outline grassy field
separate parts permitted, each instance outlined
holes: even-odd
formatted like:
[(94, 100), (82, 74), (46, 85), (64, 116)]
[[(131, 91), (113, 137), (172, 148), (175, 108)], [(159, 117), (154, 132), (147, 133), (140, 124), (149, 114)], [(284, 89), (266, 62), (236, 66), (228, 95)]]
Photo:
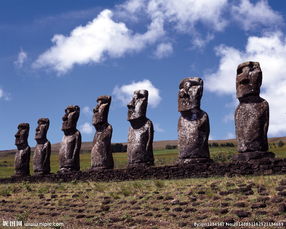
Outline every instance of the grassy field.
[[(178, 155), (178, 149), (172, 150), (155, 150), (154, 153), (155, 159), (155, 163), (157, 166), (166, 165), (171, 165), (175, 163), (177, 159)], [(236, 151), (236, 147), (210, 147), (210, 151), (211, 157), (214, 161), (221, 162), (229, 162)], [(4, 156), (0, 155), (0, 178), (9, 177), (14, 174), (14, 154), (8, 154)], [(127, 165), (127, 153), (114, 153), (113, 155), (115, 163), (115, 168), (125, 168)], [(81, 170), (84, 170), (90, 168), (90, 153), (83, 152), (80, 157)], [(286, 144), (282, 147), (275, 147), (274, 148), (272, 144), (269, 150), (275, 153), (277, 158), (286, 158)], [(58, 158), (58, 154), (54, 152), (51, 156), (51, 169), (52, 173), (58, 172), (59, 167)], [(31, 170), (31, 174), (33, 174), (32, 167), (32, 159), (30, 165)]]
[[(286, 175), (277, 175), (275, 176), (215, 177), (205, 178), (174, 180), (141, 180), (121, 182), (81, 182), (59, 183), (34, 183), (0, 184), (0, 211), (1, 215), (0, 228), (3, 221), (19, 221), (24, 224), (31, 223), (35, 225), (39, 223), (59, 223), (46, 228), (109, 228), (113, 229), (134, 228), (154, 229), (159, 228), (195, 228), (196, 224), (201, 226), (196, 228), (228, 228), (236, 223), (251, 222), (269, 223), (263, 228), (281, 228), (283, 222), (286, 227)], [(154, 150), (156, 166), (174, 164), (177, 159), (178, 151), (174, 150)], [(211, 147), (211, 156), (214, 161), (226, 162), (231, 160), (232, 155), (237, 151), (234, 147)], [(14, 172), (13, 166), (14, 160), (14, 154), (8, 153), (0, 157), (0, 177), (10, 177)], [(115, 168), (124, 168), (127, 164), (127, 153), (114, 153)], [(278, 147), (272, 144), (270, 150), (278, 157), (282, 158), (286, 157), (286, 146)], [(81, 153), (81, 170), (90, 168), (90, 153)], [(57, 153), (52, 153), (51, 160), (52, 172), (56, 172), (58, 168), (58, 157)], [(227, 227), (207, 227), (201, 225), (205, 223), (221, 223)], [(231, 228), (262, 228), (260, 227), (247, 227), (235, 226)], [(277, 224), (271, 227), (271, 222)], [(29, 227), (33, 229), (42, 227)]]
[[(16, 184), (0, 184), (0, 210), (2, 220), (16, 220), (25, 223), (63, 223), (63, 228), (142, 228), (146, 229), (167, 228), (194, 228), (195, 223), (220, 222), (232, 224), (245, 222), (286, 223), (286, 181), (285, 176), (279, 176), (236, 177), (230, 178), (222, 177), (176, 180), (150, 180), (106, 183), (102, 182), (45, 183), (39, 184), (22, 183)], [(263, 228), (283, 228), (276, 225)], [(237, 226), (232, 228), (250, 228)], [(62, 228), (58, 226), (49, 228)], [(211, 227), (198, 227), (202, 229)]]

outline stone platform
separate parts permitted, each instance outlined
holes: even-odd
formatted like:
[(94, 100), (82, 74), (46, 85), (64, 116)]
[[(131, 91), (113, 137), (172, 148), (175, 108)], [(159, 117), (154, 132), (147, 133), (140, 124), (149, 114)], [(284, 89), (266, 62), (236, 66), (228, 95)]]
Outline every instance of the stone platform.
[(269, 159), (252, 160), (248, 162), (212, 163), (194, 163), (196, 164), (189, 163), (185, 165), (166, 166), (154, 167), (147, 167), (133, 168), (119, 169), (97, 170), (96, 171), (90, 170), (75, 172), (51, 174), (43, 176), (36, 176), (18, 177), (4, 178), (0, 179), (0, 183), (32, 182), (59, 182), (82, 181), (122, 181), (142, 179), (171, 179), (194, 178), (220, 176), (252, 175), (263, 175), (282, 174), (286, 174), (286, 159), (273, 158)]

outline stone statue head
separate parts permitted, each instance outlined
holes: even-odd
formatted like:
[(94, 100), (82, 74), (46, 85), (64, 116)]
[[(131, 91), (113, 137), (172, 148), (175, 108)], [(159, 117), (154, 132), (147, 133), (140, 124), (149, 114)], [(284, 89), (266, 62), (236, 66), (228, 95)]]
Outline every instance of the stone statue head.
[(132, 99), (127, 106), (128, 108), (128, 121), (135, 120), (139, 118), (146, 117), (146, 113), (148, 101), (148, 91), (146, 90), (137, 90), (135, 91)]
[(80, 113), (80, 107), (78, 106), (71, 106), (73, 105), (69, 106), (65, 109), (65, 113), (62, 119), (63, 120), (62, 129), (65, 133), (67, 133), (76, 131), (76, 127), (77, 123)]
[(259, 62), (253, 62), (249, 61), (251, 62), (246, 62), (239, 65), (238, 65), (237, 69), (236, 86), (236, 94), (238, 99), (244, 98), (250, 96), (259, 96), (260, 92), (260, 87), (262, 83), (262, 73)]
[(40, 118), (38, 121), (38, 125), (36, 129), (35, 138), (36, 141), (41, 140), (46, 140), (47, 130), (48, 132), (49, 126), (50, 123), (48, 118)]
[(15, 135), (15, 144), (19, 150), (22, 149), (26, 148), (28, 146), (28, 142), (29, 128), (30, 128), (28, 123), (20, 123), (18, 126), (18, 130), (16, 134)]
[(203, 81), (201, 78), (195, 77), (184, 78), (180, 83), (179, 87), (178, 100), (178, 111), (181, 112), (188, 111), (195, 108), (200, 108), (200, 103), (203, 92)]
[(111, 101), (111, 96), (99, 96), (97, 99), (97, 105), (93, 110), (94, 116), (93, 114), (93, 119), (92, 121), (94, 126), (96, 127), (101, 124), (107, 123), (108, 121), (108, 114)]

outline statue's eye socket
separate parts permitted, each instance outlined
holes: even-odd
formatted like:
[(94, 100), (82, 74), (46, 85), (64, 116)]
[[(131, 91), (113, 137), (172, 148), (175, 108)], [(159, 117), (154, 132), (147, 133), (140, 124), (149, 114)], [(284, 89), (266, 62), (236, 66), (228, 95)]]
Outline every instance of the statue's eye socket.
[(243, 68), (239, 68), (238, 70), (237, 68), (237, 75), (241, 74), (243, 71), (242, 72)]
[(246, 85), (250, 83), (250, 80), (248, 79), (244, 79), (240, 81), (239, 84), (241, 84)]

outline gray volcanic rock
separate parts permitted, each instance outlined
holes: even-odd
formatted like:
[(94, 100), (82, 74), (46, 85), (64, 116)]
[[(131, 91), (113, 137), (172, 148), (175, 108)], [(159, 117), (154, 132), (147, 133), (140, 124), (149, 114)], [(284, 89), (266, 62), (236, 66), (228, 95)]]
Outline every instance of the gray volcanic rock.
[(128, 155), (128, 167), (143, 165), (149, 166), (150, 165), (154, 165), (153, 146), (153, 142), (154, 130), (152, 122), (146, 117), (146, 113), (148, 101), (148, 90), (138, 90), (135, 91), (132, 99), (128, 105), (127, 104), (128, 110), (128, 120), (132, 126), (129, 128), (128, 137), (127, 153)]
[(18, 150), (17, 151), (15, 155), (15, 176), (26, 176), (30, 175), (30, 170), (29, 166), (31, 150), (29, 146), (27, 141), (29, 133), (29, 124), (27, 123), (20, 123), (18, 126), (18, 130), (16, 134), (15, 135), (15, 146), (16, 144)]
[(210, 129), (209, 125), (209, 121), (207, 113), (200, 109), (200, 102), (203, 92), (203, 80), (197, 77), (190, 77), (183, 79), (180, 83), (179, 87), (178, 102), (178, 110), (181, 114), (178, 122), (179, 158), (179, 163), (200, 162), (210, 162), (210, 157), (208, 145), (208, 140)]
[(238, 151), (240, 154), (234, 156), (234, 160), (244, 161), (266, 157), (274, 157), (274, 153), (268, 152), (267, 153), (268, 147), (267, 135), (269, 123), (269, 107), (268, 102), (259, 96), (260, 92), (260, 87), (262, 83), (262, 72), (258, 62), (246, 62), (239, 65), (237, 69), (236, 88), (237, 93), (236, 93), (240, 103), (236, 109), (235, 114), (235, 121), (236, 133), (238, 144)]
[(68, 106), (65, 110), (65, 114), (62, 119), (63, 120), (62, 129), (63, 133), (64, 131), (64, 135), (62, 140), (61, 147), (59, 152), (59, 156), (60, 172), (75, 171), (81, 170), (80, 169), (80, 159), (79, 154), (80, 156), (81, 140), (81, 136), (80, 132), (76, 129), (77, 122), (80, 114), (80, 110), (79, 106)]
[(50, 172), (50, 162), (51, 148), (51, 144), (47, 139), (47, 133), (49, 126), (49, 119), (47, 118), (40, 118), (38, 121), (38, 127), (36, 128), (35, 139), (37, 141), (37, 145), (35, 147), (33, 162), (34, 173), (40, 175), (45, 174), (49, 174)]
[(112, 154), (111, 145), (112, 131), (113, 131), (112, 127), (108, 122), (108, 114), (111, 101), (111, 96), (99, 96), (97, 100), (97, 105), (93, 111), (94, 112), (93, 119), (93, 124), (96, 129), (96, 133), (94, 137), (93, 144), (94, 144), (92, 149), (91, 156), (91, 165), (92, 169), (110, 169), (114, 168), (114, 162)]

